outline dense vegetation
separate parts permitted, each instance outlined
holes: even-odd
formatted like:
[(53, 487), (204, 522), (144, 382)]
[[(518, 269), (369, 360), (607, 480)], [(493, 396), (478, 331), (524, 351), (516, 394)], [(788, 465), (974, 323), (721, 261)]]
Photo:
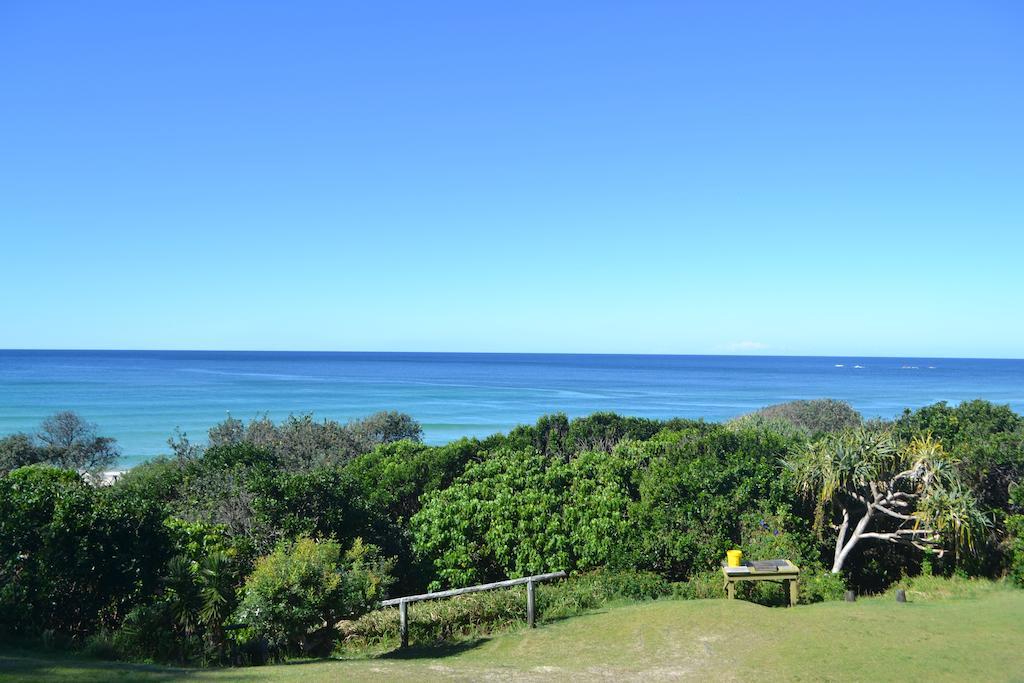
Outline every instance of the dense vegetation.
[[(394, 617), (372, 609), (381, 597), (563, 569), (574, 575), (564, 587), (541, 593), (545, 605), (569, 614), (615, 597), (707, 597), (721, 590), (713, 573), (727, 548), (741, 547), (748, 557), (788, 557), (803, 567), (802, 601), (840, 596), (843, 589), (882, 590), (898, 579), (923, 573), (1024, 578), (1024, 419), (1008, 408), (981, 401), (927, 406), (887, 423), (865, 423), (848, 405), (833, 401), (805, 401), (768, 408), (723, 425), (687, 420), (660, 421), (603, 414), (572, 420), (557, 414), (504, 434), (434, 446), (422, 444), (420, 427), (410, 417), (388, 412), (346, 424), (297, 416), (278, 424), (264, 418), (220, 423), (200, 445), (180, 434), (171, 439), (171, 455), (137, 467), (110, 486), (97, 486), (85, 474), (96, 470), (95, 447), (115, 448), (87, 424), (70, 440), (47, 442), (55, 422), (40, 428), (40, 436), (14, 435), (0, 441), (0, 636), (88, 645), (119, 657), (198, 663), (241, 663), (329, 651), (339, 643), (376, 642)], [(422, 638), (445, 638), (450, 629), (517, 618), (519, 608), (498, 594), (450, 604), (435, 628), (421, 620)], [(878, 516), (832, 575), (842, 515), (857, 515), (861, 491), (875, 491), (888, 510), (933, 523), (926, 538), (898, 517)], [(747, 597), (774, 600), (770, 587), (758, 586)], [(83, 424), (64, 413), (63, 424)]]

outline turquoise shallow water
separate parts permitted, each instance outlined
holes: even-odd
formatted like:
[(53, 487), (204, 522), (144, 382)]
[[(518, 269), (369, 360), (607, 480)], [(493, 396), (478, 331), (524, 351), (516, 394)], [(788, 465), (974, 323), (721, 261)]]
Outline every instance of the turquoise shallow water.
[(166, 451), (166, 439), (177, 426), (195, 437), (228, 414), (245, 419), (265, 413), (275, 418), (303, 412), (343, 420), (388, 408), (410, 413), (424, 425), (426, 439), (435, 444), (465, 435), (484, 436), (559, 410), (575, 417), (604, 409), (637, 416), (726, 419), (767, 404), (800, 398), (830, 397), (848, 400), (866, 416), (894, 417), (903, 409), (942, 400), (989, 399), (1024, 411), (1024, 360), (789, 357), (383, 353), (83, 351), (0, 351), (0, 434), (33, 430), (44, 416), (68, 408), (99, 424), (101, 434), (117, 437), (124, 453), (122, 467)]

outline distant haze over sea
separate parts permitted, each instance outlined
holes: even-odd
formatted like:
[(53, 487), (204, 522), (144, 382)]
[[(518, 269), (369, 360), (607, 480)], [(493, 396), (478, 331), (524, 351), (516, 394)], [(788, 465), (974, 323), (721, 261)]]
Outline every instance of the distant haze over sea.
[(1024, 411), (1024, 360), (831, 357), (694, 356), (521, 354), (144, 351), (0, 351), (0, 434), (34, 430), (44, 416), (67, 408), (98, 424), (100, 434), (116, 437), (124, 454), (122, 467), (168, 451), (166, 441), (177, 426), (200, 442), (209, 427), (229, 415), (246, 420), (265, 413), (275, 419), (311, 411), (316, 417), (345, 420), (385, 409), (407, 412), (423, 424), (427, 442), (439, 443), (463, 436), (482, 436), (534, 421), (546, 413), (565, 412), (571, 417), (604, 411), (654, 418), (682, 417), (724, 420), (766, 405), (790, 400), (829, 397), (848, 401), (866, 417), (896, 417), (905, 407), (983, 398)]

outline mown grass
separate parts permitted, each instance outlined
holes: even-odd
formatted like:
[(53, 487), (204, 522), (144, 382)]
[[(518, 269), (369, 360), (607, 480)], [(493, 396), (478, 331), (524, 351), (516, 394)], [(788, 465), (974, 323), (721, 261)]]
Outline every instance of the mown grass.
[[(672, 583), (653, 573), (599, 570), (576, 575), (564, 581), (537, 586), (538, 620), (543, 624), (579, 616), (590, 611), (655, 599), (703, 599), (724, 597), (720, 572), (707, 572), (694, 575), (688, 582)], [(488, 637), (524, 627), (526, 622), (525, 586), (510, 589), (465, 595), (446, 600), (415, 603), (409, 606), (410, 643), (421, 646)], [(398, 609), (390, 608), (374, 611), (342, 626), (342, 639), (335, 654), (345, 657), (375, 655), (398, 647)], [(819, 602), (829, 594), (833, 600), (843, 595), (844, 586), (838, 578), (808, 573), (800, 582), (801, 603)], [(781, 606), (788, 604), (788, 592), (780, 584), (760, 582), (756, 584), (740, 584), (738, 594), (741, 598), (766, 605)]]
[(950, 680), (1024, 681), (1024, 592), (991, 582), (926, 578), (907, 583), (909, 604), (897, 604), (891, 594), (850, 602), (829, 602), (787, 609), (766, 607), (741, 601), (668, 599), (600, 609), (584, 615), (550, 623), (532, 631), (522, 629), (488, 638), (476, 638), (352, 660), (324, 660), (245, 669), (191, 670), (95, 662), (79, 658), (51, 657), (39, 652), (0, 651), (0, 680), (150, 681), (189, 679), (223, 681), (437, 679), (478, 680), (486, 678), (528, 680), (563, 679), (818, 680)]

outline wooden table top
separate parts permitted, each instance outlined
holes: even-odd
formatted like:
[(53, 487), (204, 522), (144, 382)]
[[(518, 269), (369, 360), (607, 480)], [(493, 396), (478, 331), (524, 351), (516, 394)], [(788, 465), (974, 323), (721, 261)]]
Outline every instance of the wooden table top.
[(777, 560), (753, 561), (744, 562), (740, 567), (730, 567), (723, 564), (722, 571), (729, 578), (741, 578), (751, 576), (761, 577), (798, 575), (800, 570), (798, 566), (788, 560), (779, 559)]

